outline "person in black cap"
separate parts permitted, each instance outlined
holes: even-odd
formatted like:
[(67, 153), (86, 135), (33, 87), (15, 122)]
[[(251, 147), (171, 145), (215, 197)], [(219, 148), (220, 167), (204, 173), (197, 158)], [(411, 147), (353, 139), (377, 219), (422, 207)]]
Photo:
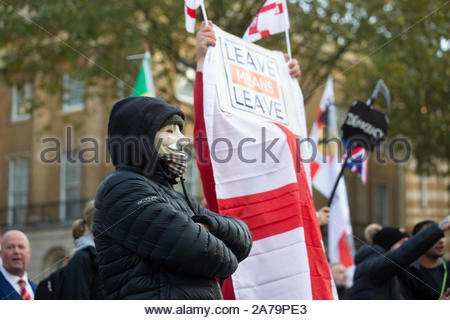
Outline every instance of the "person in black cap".
[(228, 277), (236, 270), (238, 263), (248, 256), (252, 244), (251, 235), (245, 223), (237, 219), (217, 214), (203, 208), (185, 194), (178, 193), (173, 188), (186, 169), (186, 155), (181, 148), (190, 142), (181, 132), (184, 125), (184, 115), (181, 110), (159, 98), (143, 97), (129, 97), (116, 103), (111, 112), (108, 127), (108, 148), (116, 170), (103, 181), (98, 190), (95, 202), (94, 233), (99, 265), (99, 273), (102, 277), (106, 299), (222, 299), (221, 290), (216, 278), (223, 279)]
[[(400, 273), (400, 279), (405, 288), (405, 295), (408, 299), (423, 300), (438, 300), (436, 299), (450, 300), (450, 276), (448, 275), (450, 267), (450, 263), (443, 258), (445, 250), (445, 238), (442, 237), (427, 251), (422, 255), (408, 268), (407, 272)], [(416, 234), (435, 222), (431, 220), (425, 220), (416, 224), (413, 229), (412, 234)]]
[(372, 225), (373, 228), (377, 228), (376, 232), (369, 231), (365, 234), (373, 234), (372, 245), (364, 245), (357, 252), (355, 256), (355, 261), (356, 267), (354, 277), (354, 283), (350, 293), (350, 299), (405, 299), (403, 289), (397, 275), (409, 267), (408, 266), (435, 244), (438, 240), (444, 236), (444, 232), (450, 229), (450, 215), (439, 224), (433, 223), (423, 230), (410, 238), (403, 228), (385, 227), (381, 228), (377, 225)]

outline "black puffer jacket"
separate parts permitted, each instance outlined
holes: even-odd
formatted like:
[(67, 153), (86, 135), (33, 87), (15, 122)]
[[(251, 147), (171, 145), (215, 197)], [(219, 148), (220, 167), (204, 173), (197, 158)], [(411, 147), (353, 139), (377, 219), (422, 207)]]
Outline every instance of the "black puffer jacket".
[[(95, 202), (94, 231), (96, 247), (99, 259), (99, 270), (103, 280), (106, 299), (221, 299), (222, 295), (216, 279), (229, 277), (236, 269), (239, 262), (248, 256), (252, 242), (250, 233), (245, 223), (239, 220), (210, 212), (191, 200), (196, 215), (190, 210), (184, 195), (174, 190), (171, 185), (163, 166), (150, 164), (145, 161), (159, 161), (151, 156), (155, 150), (145, 156), (144, 162), (136, 164), (129, 160), (125, 163), (116, 162), (116, 171), (107, 177), (99, 188)], [(180, 114), (178, 110), (159, 99), (138, 97), (121, 103), (121, 116), (117, 116), (117, 104), (112, 110), (109, 127), (109, 136), (117, 133), (114, 127), (120, 126), (117, 121), (131, 125), (129, 131), (136, 135), (147, 135), (149, 141), (153, 141), (156, 131), (171, 114)], [(209, 232), (195, 222), (201, 222), (209, 227)], [(143, 102), (136, 110), (134, 102)], [(120, 135), (126, 134), (126, 129), (120, 128)], [(119, 159), (113, 149), (112, 158)], [(156, 112), (158, 120), (151, 115)], [(135, 123), (129, 120), (128, 117), (134, 118)]]
[(403, 243), (398, 249), (390, 251), (385, 251), (381, 246), (375, 245), (361, 247), (355, 255), (355, 260), (356, 268), (354, 276), (354, 284), (351, 290), (351, 299), (362, 299), (366, 300), (381, 299), (404, 299), (403, 288), (397, 276), (401, 272), (408, 268), (408, 266), (435, 244), (440, 238), (444, 236), (437, 224), (432, 224)]
[(95, 248), (90, 246), (76, 252), (69, 262), (66, 268), (64, 282), (61, 299), (66, 300), (94, 300), (103, 299), (102, 283), (101, 282), (98, 273), (98, 267), (97, 254)]

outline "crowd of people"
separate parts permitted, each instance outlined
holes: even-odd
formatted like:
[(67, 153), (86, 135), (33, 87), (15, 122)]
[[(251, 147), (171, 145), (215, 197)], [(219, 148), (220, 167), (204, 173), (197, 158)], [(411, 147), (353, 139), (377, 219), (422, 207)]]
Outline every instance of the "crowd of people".
[[(222, 299), (221, 282), (235, 272), (239, 263), (248, 256), (252, 247), (252, 238), (247, 225), (238, 219), (215, 213), (201, 206), (187, 195), (174, 190), (173, 186), (181, 180), (186, 168), (186, 154), (176, 146), (185, 146), (189, 141), (182, 133), (184, 125), (184, 114), (180, 109), (159, 98), (145, 97), (129, 97), (115, 103), (111, 111), (108, 127), (108, 148), (116, 170), (104, 179), (98, 190), (95, 202), (91, 202), (85, 210), (83, 219), (75, 221), (73, 227), (74, 251), (67, 265), (40, 282), (38, 286), (28, 278), (27, 269), (31, 254), (29, 240), (23, 232), (12, 229), (3, 235), (1, 253), (3, 265), (0, 271), (0, 299)], [(356, 268), (352, 287), (348, 289), (345, 269), (339, 262), (330, 262), (330, 267), (340, 299), (450, 299), (450, 281), (447, 275), (448, 262), (443, 259), (445, 244), (444, 232), (450, 230), (450, 216), (439, 223), (427, 220), (415, 225), (411, 237), (402, 229), (386, 226), (370, 225), (367, 230), (368, 243), (360, 248), (355, 255)], [(197, 71), (201, 72), (207, 48), (215, 45), (214, 32), (210, 24), (203, 23), (197, 35)], [(138, 145), (122, 148), (114, 143), (116, 137), (139, 137)], [(331, 209), (326, 207), (317, 211), (320, 225), (327, 225)], [(298, 62), (294, 59), (289, 62), (290, 74), (294, 79), (300, 76)], [(147, 151), (135, 153), (134, 147)]]

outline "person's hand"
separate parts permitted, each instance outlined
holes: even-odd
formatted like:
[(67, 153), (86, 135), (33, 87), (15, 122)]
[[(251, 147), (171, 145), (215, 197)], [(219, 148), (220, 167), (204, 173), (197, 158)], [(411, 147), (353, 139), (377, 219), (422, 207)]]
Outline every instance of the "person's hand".
[(203, 69), (204, 58), (205, 58), (208, 46), (216, 46), (216, 39), (214, 31), (212, 22), (208, 20), (208, 24), (204, 21), (203, 21), (199, 30), (196, 36), (196, 47), (197, 67), (197, 71), (202, 71)]
[(439, 224), (440, 229), (444, 232), (449, 230), (450, 228), (450, 215), (448, 216), (442, 220)]
[(322, 207), (318, 212), (318, 217), (319, 225), (322, 226), (327, 225), (329, 220), (330, 214), (330, 208), (326, 206), (324, 207)]
[(295, 59), (291, 59), (290, 63), (289, 60), (289, 55), (285, 53), (284, 55), (285, 57), (286, 62), (289, 62), (288, 66), (289, 68), (289, 73), (292, 78), (295, 79), (299, 78), (301, 74), (301, 71), (297, 60)]
[(444, 293), (442, 297), (441, 296), (440, 300), (450, 300), (450, 288), (447, 288), (447, 289)]
[(209, 232), (210, 230), (209, 226), (206, 225), (202, 223), (198, 222), (195, 223), (199, 225), (207, 231)]

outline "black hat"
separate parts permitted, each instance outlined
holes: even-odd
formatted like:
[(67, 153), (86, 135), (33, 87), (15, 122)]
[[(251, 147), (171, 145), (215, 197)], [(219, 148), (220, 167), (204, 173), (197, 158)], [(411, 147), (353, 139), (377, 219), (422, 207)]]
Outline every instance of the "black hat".
[(392, 246), (397, 242), (402, 239), (410, 236), (405, 231), (403, 228), (388, 227), (384, 227), (374, 235), (373, 239), (373, 243), (378, 245), (380, 246), (387, 251), (389, 251)]

